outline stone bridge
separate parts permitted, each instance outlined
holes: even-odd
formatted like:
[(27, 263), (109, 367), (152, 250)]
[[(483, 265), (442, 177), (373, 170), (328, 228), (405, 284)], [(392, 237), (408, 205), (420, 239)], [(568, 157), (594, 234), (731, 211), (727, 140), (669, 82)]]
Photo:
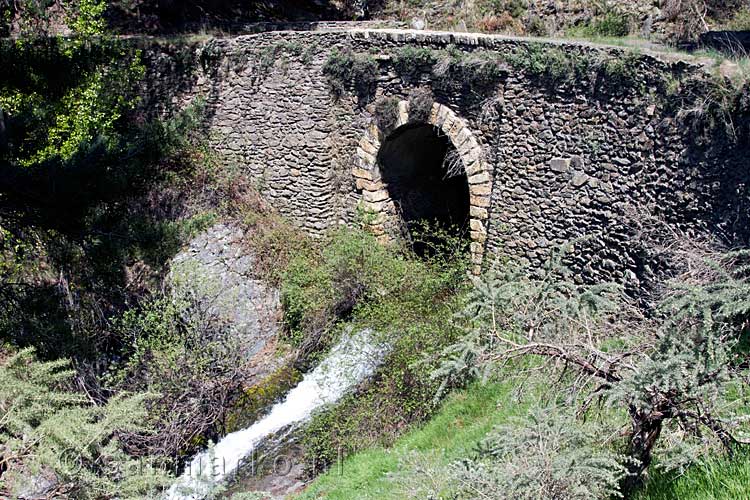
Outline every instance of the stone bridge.
[(703, 62), (645, 51), (587, 44), (481, 35), (378, 29), (277, 31), (177, 45), (151, 44), (146, 51), (152, 82), (146, 103), (155, 110), (182, 105), (199, 94), (206, 97), (210, 138), (226, 165), (241, 170), (280, 212), (314, 235), (364, 216), (374, 232), (388, 239), (423, 218), (456, 224), (471, 238), (471, 256), (477, 270), (496, 256), (509, 256), (539, 267), (563, 242), (575, 242), (567, 261), (582, 277), (611, 279), (636, 287), (645, 285), (658, 270), (653, 251), (640, 237), (648, 214), (687, 231), (708, 230), (733, 244), (748, 244), (748, 151), (746, 114), (729, 119), (732, 128), (706, 125), (708, 112), (692, 112), (712, 80)]

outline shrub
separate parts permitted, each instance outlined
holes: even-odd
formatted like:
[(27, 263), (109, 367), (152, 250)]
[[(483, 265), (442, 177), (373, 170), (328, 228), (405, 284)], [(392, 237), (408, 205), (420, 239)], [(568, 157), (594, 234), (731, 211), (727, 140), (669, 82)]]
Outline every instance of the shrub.
[(145, 393), (115, 395), (104, 402), (91, 403), (91, 395), (64, 389), (73, 385), (74, 372), (68, 361), (40, 362), (35, 359), (33, 349), (25, 349), (13, 354), (2, 353), (0, 364), (0, 436), (4, 445), (0, 450), (0, 494), (8, 498), (19, 498), (21, 492), (43, 496), (49, 491), (64, 492), (66, 496), (83, 499), (96, 499), (106, 496), (144, 497), (153, 495), (170, 480), (154, 463), (140, 463), (126, 453), (121, 436), (125, 432), (148, 432), (146, 403), (152, 396)]
[(630, 21), (629, 17), (615, 9), (608, 9), (603, 14), (592, 19), (588, 25), (583, 28), (583, 33), (589, 36), (612, 37), (624, 37), (630, 34)]
[(398, 49), (392, 57), (393, 65), (397, 73), (406, 79), (415, 79), (425, 72), (429, 72), (436, 61), (436, 57), (434, 51), (430, 49), (422, 47), (405, 46)]
[(372, 55), (355, 53), (348, 48), (343, 50), (334, 49), (327, 60), (323, 68), (323, 72), (327, 77), (330, 89), (336, 97), (341, 97), (347, 88), (353, 88), (360, 99), (368, 99), (374, 91), (378, 75), (378, 63)]
[[(478, 281), (464, 314), (468, 334), (463, 341), (446, 351), (447, 359), (436, 375), (449, 383), (462, 376), (478, 375), (524, 355), (559, 363), (560, 368), (576, 368), (571, 394), (580, 394), (582, 412), (588, 411), (592, 400), (601, 396), (611, 411), (624, 410), (631, 424), (623, 445), (628, 457), (628, 475), (622, 480), (621, 493), (631, 494), (658, 452), (661, 463), (681, 467), (697, 458), (701, 449), (718, 444), (730, 453), (743, 441), (740, 437), (746, 430), (746, 420), (740, 408), (748, 401), (742, 383), (748, 372), (736, 348), (738, 336), (746, 326), (748, 308), (746, 304), (747, 268), (742, 261), (732, 260), (709, 263), (698, 272), (691, 265), (681, 281), (672, 283), (656, 318), (647, 318), (612, 285), (580, 285), (569, 281), (557, 258), (548, 267), (546, 277), (530, 277), (516, 269), (497, 269)], [(697, 276), (702, 286), (692, 284)], [(711, 274), (707, 269), (721, 270)]]
[(589, 62), (587, 58), (575, 53), (570, 53), (559, 47), (547, 47), (541, 44), (534, 43), (523, 49), (516, 49), (508, 56), (508, 61), (513, 67), (524, 70), (527, 74), (540, 80), (546, 84), (556, 87), (562, 84), (570, 84), (580, 81), (586, 76), (589, 69)]
[(530, 410), (526, 418), (511, 417), (509, 423), (493, 429), (480, 444), (474, 457), (455, 464), (447, 472), (456, 491), (455, 498), (470, 499), (479, 497), (533, 500), (540, 498), (553, 498), (563, 500), (583, 500), (619, 497), (619, 482), (628, 474), (622, 456), (595, 445), (599, 430), (595, 424), (582, 424), (575, 416), (563, 412), (556, 408), (538, 407)]
[(750, 7), (745, 6), (741, 8), (735, 12), (731, 19), (726, 23), (726, 28), (731, 30), (740, 31), (750, 31)]
[(399, 99), (392, 96), (380, 98), (376, 103), (374, 116), (378, 127), (386, 134), (392, 132), (398, 121), (399, 108), (398, 110)]
[[(411, 252), (397, 246), (379, 246), (373, 236), (360, 230), (342, 230), (334, 233), (325, 241), (320, 259), (313, 263), (301, 264), (290, 271), (287, 282), (291, 285), (282, 287), (282, 296), (285, 303), (297, 304), (297, 324), (306, 325), (324, 310), (329, 325), (333, 322), (335, 309), (342, 310), (341, 303), (350, 307), (347, 324), (357, 328), (371, 328), (381, 333), (391, 344), (391, 351), (371, 383), (361, 387), (358, 393), (345, 397), (339, 405), (316, 416), (305, 432), (306, 461), (310, 466), (325, 467), (335, 460), (339, 447), (351, 451), (377, 442), (388, 443), (402, 431), (406, 424), (426, 418), (435, 408), (434, 394), (438, 383), (430, 378), (438, 352), (459, 333), (449, 320), (461, 299), (467, 266), (462, 245), (445, 245), (442, 253), (435, 252), (428, 260), (417, 259)], [(302, 328), (302, 335), (312, 340), (319, 339), (308, 329)], [(430, 363), (421, 362), (425, 354), (434, 357)]]
[(123, 363), (114, 370), (110, 382), (111, 389), (118, 392), (139, 391), (146, 388), (159, 394), (149, 405), (149, 417), (146, 421), (157, 431), (151, 433), (133, 432), (123, 433), (123, 438), (133, 453), (170, 459), (193, 452), (204, 443), (205, 438), (218, 434), (242, 392), (243, 383), (251, 373), (240, 338), (219, 314), (216, 303), (220, 300), (221, 284), (203, 276), (200, 269), (184, 264), (173, 269), (172, 288), (167, 296), (152, 298), (136, 309), (129, 309), (116, 323), (122, 337), (132, 339), (132, 343)]
[(499, 60), (493, 54), (482, 52), (476, 52), (468, 54), (451, 45), (440, 54), (440, 58), (433, 70), (436, 86), (446, 88), (466, 87), (475, 92), (480, 92), (496, 84), (504, 72)]
[(434, 101), (432, 94), (428, 89), (420, 88), (412, 91), (408, 96), (409, 108), (409, 114), (410, 120), (417, 122), (428, 123)]
[(637, 86), (638, 80), (638, 56), (634, 53), (629, 52), (623, 55), (602, 60), (598, 65), (599, 74), (604, 84), (611, 90), (627, 90)]
[(495, 14), (506, 13), (515, 18), (521, 17), (529, 6), (526, 0), (481, 0), (478, 6), (480, 11), (484, 14)]
[(477, 22), (477, 27), (480, 31), (487, 32), (505, 32), (522, 34), (524, 30), (522, 22), (507, 12), (504, 12), (498, 15), (486, 15)]

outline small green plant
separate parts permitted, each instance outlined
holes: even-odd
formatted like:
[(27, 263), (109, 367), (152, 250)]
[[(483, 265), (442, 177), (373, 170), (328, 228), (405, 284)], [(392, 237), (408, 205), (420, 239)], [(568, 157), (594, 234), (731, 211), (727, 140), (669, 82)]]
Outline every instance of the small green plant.
[(726, 28), (731, 30), (738, 31), (750, 31), (750, 6), (745, 6), (736, 11), (730, 20), (725, 24)]
[(478, 6), (481, 13), (486, 14), (496, 14), (507, 13), (514, 18), (519, 18), (524, 15), (528, 7), (528, 4), (526, 0), (481, 0)]
[(198, 59), (202, 69), (207, 73), (215, 71), (218, 69), (218, 65), (224, 55), (224, 49), (215, 39), (211, 39), (199, 49)]
[(592, 19), (589, 23), (580, 29), (580, 32), (586, 36), (593, 37), (623, 37), (628, 36), (630, 29), (630, 21), (629, 17), (618, 10), (614, 8), (607, 8), (604, 13)]
[(417, 78), (425, 72), (429, 72), (437, 61), (436, 53), (430, 49), (422, 47), (405, 46), (398, 49), (392, 57), (393, 65), (399, 75), (408, 80), (413, 80)]
[(423, 123), (428, 123), (434, 101), (432, 94), (428, 89), (420, 88), (413, 91), (408, 95), (409, 111), (409, 116), (410, 120)]
[(392, 96), (387, 96), (378, 100), (375, 105), (375, 120), (380, 130), (387, 134), (393, 131), (398, 121), (398, 115), (399, 111), (398, 107), (399, 99)]
[(323, 67), (323, 72), (327, 77), (330, 89), (336, 97), (341, 97), (347, 88), (353, 88), (361, 100), (367, 100), (374, 92), (378, 74), (378, 64), (374, 57), (370, 54), (355, 53), (349, 48), (342, 50), (334, 49)]
[(452, 45), (441, 51), (439, 59), (433, 69), (433, 75), (437, 86), (444, 88), (458, 88), (467, 87), (473, 91), (479, 93), (494, 85), (504, 73), (504, 69), (496, 55), (490, 53), (479, 51), (467, 54)]
[(613, 90), (625, 90), (631, 88), (637, 84), (638, 72), (638, 55), (632, 52), (628, 52), (622, 55), (603, 59), (598, 65), (599, 75), (606, 86)]
[(732, 141), (737, 141), (739, 137), (739, 131), (735, 121), (736, 112), (744, 94), (748, 90), (739, 82), (733, 82), (718, 72), (707, 77), (681, 81), (681, 98), (678, 103), (677, 117), (689, 125), (692, 130), (695, 139), (704, 143), (713, 140), (720, 134)]
[(562, 84), (572, 84), (581, 80), (587, 76), (590, 64), (588, 58), (578, 54), (569, 52), (562, 48), (556, 47), (550, 47), (536, 43), (532, 43), (528, 47), (514, 50), (508, 57), (508, 62), (515, 68), (524, 70), (527, 74), (540, 80), (544, 83), (555, 87)]

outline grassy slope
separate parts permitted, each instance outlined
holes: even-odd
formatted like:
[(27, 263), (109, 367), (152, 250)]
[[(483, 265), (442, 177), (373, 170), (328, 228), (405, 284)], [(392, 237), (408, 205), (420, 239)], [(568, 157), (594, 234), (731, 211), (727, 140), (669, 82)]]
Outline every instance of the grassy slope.
[(750, 500), (750, 452), (738, 456), (733, 460), (723, 457), (717, 457), (709, 460), (704, 464), (697, 465), (687, 471), (684, 475), (677, 478), (656, 474), (652, 478), (647, 487), (636, 499), (641, 500)]
[[(439, 412), (427, 424), (406, 434), (390, 449), (377, 448), (369, 449), (345, 459), (342, 468), (334, 468), (318, 478), (299, 498), (304, 499), (324, 498), (328, 500), (385, 499), (402, 500), (405, 494), (387, 477), (392, 472), (406, 473), (402, 461), (408, 459), (413, 462), (413, 455), (431, 462), (448, 463), (470, 454), (472, 449), (492, 427), (503, 422), (510, 416), (525, 412), (526, 405), (512, 402), (513, 382), (504, 382), (487, 385), (475, 384), (466, 390), (455, 393), (448, 398)], [(505, 400), (510, 404), (497, 406)]]
[[(504, 422), (509, 416), (522, 414), (529, 405), (513, 400), (514, 383), (510, 381), (486, 385), (476, 383), (465, 390), (454, 393), (447, 399), (438, 413), (426, 424), (407, 433), (390, 448), (371, 448), (345, 459), (342, 467), (335, 467), (315, 480), (296, 500), (325, 499), (329, 500), (382, 499), (402, 500), (406, 493), (390, 477), (395, 473), (407, 476), (414, 473), (409, 464), (421, 460), (435, 465), (446, 464), (471, 454), (473, 448), (492, 427)], [(750, 452), (731, 459), (718, 457), (691, 469), (685, 474), (677, 478), (655, 473), (647, 487), (635, 500), (750, 500)]]

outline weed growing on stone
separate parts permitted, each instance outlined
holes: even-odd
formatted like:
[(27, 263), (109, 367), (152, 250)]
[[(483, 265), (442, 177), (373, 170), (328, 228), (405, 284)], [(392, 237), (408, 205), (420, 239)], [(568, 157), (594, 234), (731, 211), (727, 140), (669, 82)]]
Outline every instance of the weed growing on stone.
[(420, 88), (411, 92), (408, 97), (409, 107), (409, 116), (412, 121), (427, 123), (429, 119), (434, 101), (432, 94), (428, 89)]
[(538, 79), (547, 84), (555, 86), (574, 83), (587, 75), (589, 68), (589, 63), (588, 59), (577, 54), (571, 54), (560, 48), (556, 47), (550, 48), (538, 43), (534, 43), (525, 48), (515, 49), (507, 58), (508, 62), (512, 67), (525, 71), (528, 75)]
[(347, 88), (354, 89), (360, 99), (367, 99), (374, 92), (377, 79), (378, 67), (377, 62), (371, 54), (355, 53), (349, 49), (332, 51), (323, 68), (323, 72), (326, 76), (331, 90), (335, 97), (341, 97)]
[(375, 104), (374, 115), (378, 128), (386, 134), (390, 133), (395, 127), (398, 121), (398, 105), (399, 101), (398, 98), (391, 96), (380, 98)]
[(486, 52), (465, 53), (451, 44), (444, 51), (440, 51), (438, 60), (433, 69), (433, 75), (435, 83), (438, 88), (458, 88), (467, 87), (472, 91), (478, 93), (496, 84), (505, 71), (502, 62), (496, 55)]
[(397, 73), (407, 80), (415, 80), (422, 74), (426, 72), (429, 73), (434, 65), (437, 61), (437, 57), (433, 50), (422, 47), (405, 46), (398, 49), (392, 57), (393, 65)]

